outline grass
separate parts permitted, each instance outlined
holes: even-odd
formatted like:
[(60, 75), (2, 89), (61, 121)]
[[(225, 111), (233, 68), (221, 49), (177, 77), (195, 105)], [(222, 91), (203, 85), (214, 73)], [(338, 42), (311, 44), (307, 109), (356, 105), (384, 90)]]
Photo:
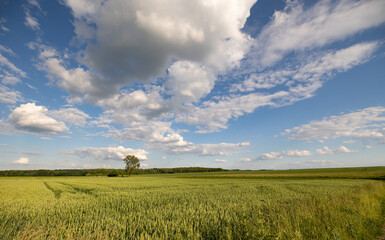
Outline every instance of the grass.
[[(240, 173), (225, 173), (229, 175), (218, 177), (219, 173), (205, 174), (183, 174), (139, 176), (111, 178), (103, 177), (6, 177), (0, 178), (0, 239), (373, 239), (380, 234), (385, 218), (385, 181), (362, 179), (305, 178), (262, 178), (260, 174), (266, 175), (266, 172), (260, 173), (250, 172), (260, 177), (254, 178), (245, 177)], [(309, 174), (303, 171), (294, 174)]]

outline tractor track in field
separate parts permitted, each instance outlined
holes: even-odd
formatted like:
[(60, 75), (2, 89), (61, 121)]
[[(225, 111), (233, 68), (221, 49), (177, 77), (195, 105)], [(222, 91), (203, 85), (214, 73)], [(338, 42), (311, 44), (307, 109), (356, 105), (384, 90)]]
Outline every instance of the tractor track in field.
[(59, 183), (66, 186), (67, 186), (71, 188), (77, 192), (82, 193), (93, 196), (96, 196), (92, 191), (91, 189), (77, 187), (68, 183), (60, 182)]
[(51, 191), (54, 195), (56, 199), (60, 199), (62, 191), (57, 189), (55, 189), (47, 183), (48, 182), (43, 181), (45, 186), (46, 186), (47, 189)]

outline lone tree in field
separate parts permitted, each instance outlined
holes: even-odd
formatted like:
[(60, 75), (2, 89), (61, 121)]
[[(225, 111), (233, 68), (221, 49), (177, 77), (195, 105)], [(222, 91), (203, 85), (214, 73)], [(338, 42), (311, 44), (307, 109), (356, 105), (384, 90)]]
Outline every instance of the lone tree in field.
[(140, 167), (139, 159), (136, 156), (132, 155), (127, 155), (123, 160), (125, 163), (126, 164), (125, 169), (126, 171), (129, 175), (130, 176), (132, 172), (136, 169)]

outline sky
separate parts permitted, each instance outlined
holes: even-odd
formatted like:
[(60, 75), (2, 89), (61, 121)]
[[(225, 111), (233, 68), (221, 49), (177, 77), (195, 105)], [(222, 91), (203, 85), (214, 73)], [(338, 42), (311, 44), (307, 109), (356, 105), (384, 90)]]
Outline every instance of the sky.
[(318, 1), (248, 0), (113, 0), (10, 0), (0, 2), (0, 170), (21, 169), (124, 168), (123, 158), (127, 155), (137, 155), (143, 168), (180, 167), (219, 167), (229, 169), (281, 169), (366, 166), (385, 166), (385, 0), (322, 0)]

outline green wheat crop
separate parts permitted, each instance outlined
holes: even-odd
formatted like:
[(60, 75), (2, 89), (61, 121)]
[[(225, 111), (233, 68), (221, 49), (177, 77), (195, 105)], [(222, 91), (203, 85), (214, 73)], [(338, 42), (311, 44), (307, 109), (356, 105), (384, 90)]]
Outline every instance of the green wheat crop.
[(0, 178), (0, 239), (372, 239), (381, 234), (381, 228), (384, 223), (385, 184), (383, 181), (350, 179), (261, 179), (235, 178), (185, 178), (161, 175), (111, 178), (103, 177), (8, 177)]

